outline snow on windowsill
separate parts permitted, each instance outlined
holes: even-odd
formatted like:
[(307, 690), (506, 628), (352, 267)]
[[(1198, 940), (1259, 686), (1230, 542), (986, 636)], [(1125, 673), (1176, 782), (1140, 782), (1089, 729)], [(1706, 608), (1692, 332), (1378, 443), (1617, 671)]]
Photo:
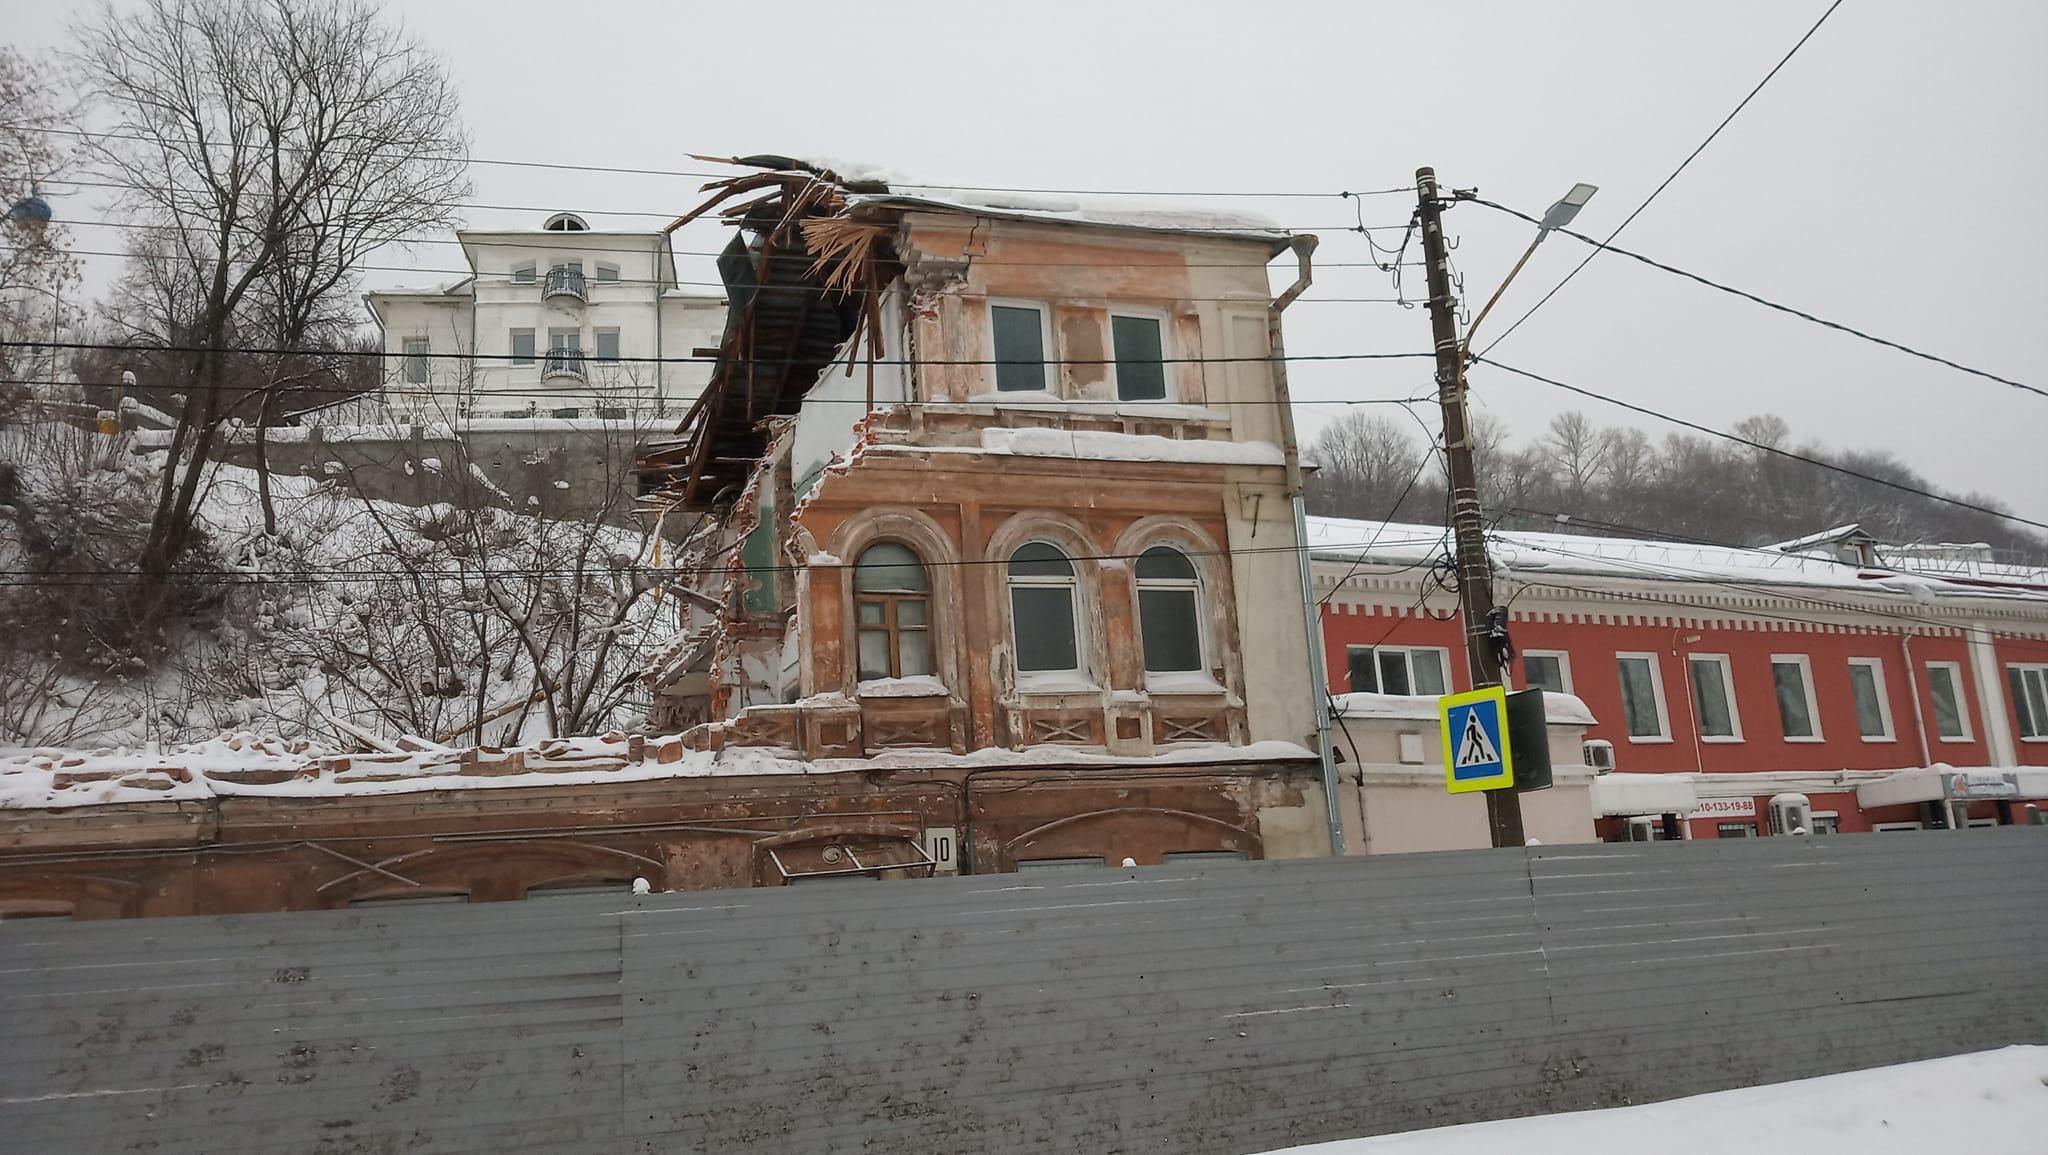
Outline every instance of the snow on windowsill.
[(1224, 694), (1228, 689), (1205, 672), (1176, 672), (1146, 673), (1145, 678), (1145, 691), (1154, 694)]
[(947, 688), (937, 677), (929, 675), (918, 675), (907, 677), (870, 679), (859, 682), (854, 695), (859, 698), (888, 698), (943, 697), (948, 693)]
[(1101, 687), (1086, 679), (1072, 676), (1036, 676), (1029, 674), (1018, 674), (1016, 687), (1019, 694), (1032, 695), (1084, 694), (1101, 694)]
[(1088, 460), (1270, 466), (1285, 464), (1281, 450), (1271, 443), (1181, 439), (1153, 435), (1110, 432), (1029, 428), (991, 428), (982, 430), (982, 450), (993, 453)]

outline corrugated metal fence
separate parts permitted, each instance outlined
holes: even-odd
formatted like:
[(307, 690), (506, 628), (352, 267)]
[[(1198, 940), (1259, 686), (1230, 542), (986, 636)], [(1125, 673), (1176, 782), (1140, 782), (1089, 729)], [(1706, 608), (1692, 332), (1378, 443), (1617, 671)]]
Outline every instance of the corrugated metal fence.
[(599, 896), (252, 917), (0, 925), (0, 1150), (315, 1153), (861, 1151), (1232, 1153), (1389, 1130), (1647, 1100), (2048, 1038), (2048, 836), (2015, 830), (1608, 846), (1026, 875), (615, 898)]

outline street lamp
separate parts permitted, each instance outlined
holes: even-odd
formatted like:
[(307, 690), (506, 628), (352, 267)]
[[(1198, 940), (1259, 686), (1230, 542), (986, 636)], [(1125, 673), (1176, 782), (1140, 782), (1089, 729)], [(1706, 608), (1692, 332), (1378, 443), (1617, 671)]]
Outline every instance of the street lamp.
[(1468, 328), (1460, 349), (1459, 366), (1461, 381), (1465, 365), (1469, 358), (1474, 333), (1549, 232), (1567, 226), (1597, 191), (1597, 186), (1581, 182), (1576, 184), (1546, 212), (1539, 224), (1539, 231), (1516, 264)]

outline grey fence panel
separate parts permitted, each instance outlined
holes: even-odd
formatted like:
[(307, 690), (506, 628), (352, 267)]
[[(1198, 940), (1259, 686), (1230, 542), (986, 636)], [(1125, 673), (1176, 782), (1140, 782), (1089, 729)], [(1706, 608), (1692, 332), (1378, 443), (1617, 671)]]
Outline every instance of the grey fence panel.
[(973, 878), (200, 920), (0, 925), (0, 1151), (606, 1152), (869, 1151), (1237, 1153), (1343, 1136), (1653, 1099), (2048, 1038), (2048, 837), (2028, 829), (1936, 837), (1862, 836), (1579, 847)]

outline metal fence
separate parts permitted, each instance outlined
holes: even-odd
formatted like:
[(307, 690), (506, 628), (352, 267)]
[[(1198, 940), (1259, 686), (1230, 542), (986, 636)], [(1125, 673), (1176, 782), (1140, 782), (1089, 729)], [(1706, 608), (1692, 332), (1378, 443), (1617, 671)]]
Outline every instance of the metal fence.
[(635, 897), (603, 895), (253, 917), (0, 925), (0, 1150), (11, 1152), (833, 1152), (872, 1151), (1236, 1153), (1344, 1136), (1656, 1099), (2048, 1038), (2048, 834), (2018, 830), (1577, 847), (795, 887)]

